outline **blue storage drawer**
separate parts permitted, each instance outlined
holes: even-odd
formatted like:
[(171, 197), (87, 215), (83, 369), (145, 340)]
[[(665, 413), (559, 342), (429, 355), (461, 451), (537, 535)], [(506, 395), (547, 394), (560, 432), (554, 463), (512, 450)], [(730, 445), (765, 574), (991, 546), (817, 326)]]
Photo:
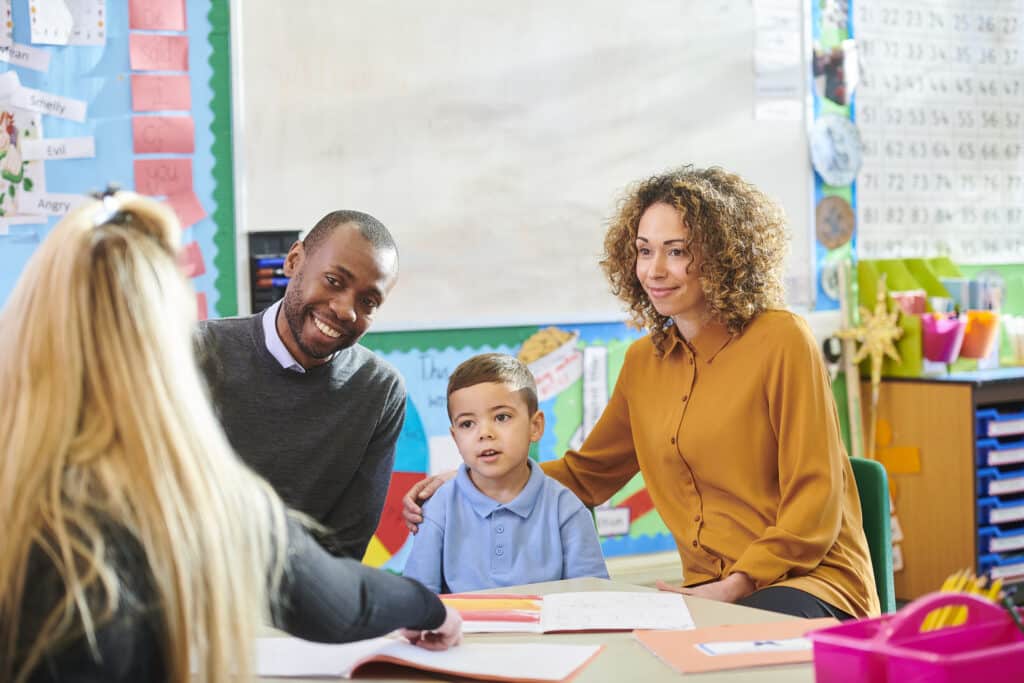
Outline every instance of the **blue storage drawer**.
[(1006, 531), (994, 526), (980, 527), (978, 531), (979, 549), (987, 554), (1000, 553), (1019, 553), (1024, 552), (1024, 528)]
[(987, 497), (978, 499), (978, 525), (993, 525), (1024, 521), (1024, 500), (1003, 501), (995, 497)]
[(976, 444), (977, 466), (982, 467), (1004, 466), (1024, 463), (1024, 440), (1018, 440), (1002, 443), (995, 439), (979, 439)]
[(1002, 579), (1007, 582), (1024, 577), (1024, 554), (1009, 555), (991, 554), (984, 554), (979, 557), (979, 573), (988, 573), (991, 579)]
[(997, 437), (1024, 434), (1024, 412), (1000, 412), (995, 409), (980, 409), (976, 411), (977, 433), (978, 438), (988, 437), (992, 438)]
[(1024, 468), (1019, 468), (1008, 470), (991, 467), (977, 469), (977, 493), (980, 498), (985, 497), (1006, 495), (1024, 492)]

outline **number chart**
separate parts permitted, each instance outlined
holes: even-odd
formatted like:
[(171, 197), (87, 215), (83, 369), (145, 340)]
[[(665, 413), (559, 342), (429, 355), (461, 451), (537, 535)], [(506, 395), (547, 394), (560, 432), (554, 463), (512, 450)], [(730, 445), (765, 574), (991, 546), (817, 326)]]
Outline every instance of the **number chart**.
[(1024, 262), (1024, 0), (860, 0), (854, 4), (854, 27), (862, 64), (861, 82), (856, 97), (855, 117), (862, 134), (864, 163), (857, 183), (858, 251), (861, 258), (893, 258), (947, 255), (960, 264)]

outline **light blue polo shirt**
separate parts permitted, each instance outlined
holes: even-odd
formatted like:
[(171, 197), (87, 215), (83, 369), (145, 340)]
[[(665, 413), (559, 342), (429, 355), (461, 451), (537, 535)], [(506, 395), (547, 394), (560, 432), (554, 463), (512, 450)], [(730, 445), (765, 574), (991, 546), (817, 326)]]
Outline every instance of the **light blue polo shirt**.
[(463, 592), (481, 589), (581, 577), (609, 578), (590, 511), (572, 492), (546, 474), (530, 461), (531, 474), (522, 492), (509, 503), (499, 503), (479, 491), (472, 482), (465, 464), (460, 466), (456, 477), (442, 486), (423, 506), (424, 516), (403, 573), (419, 581), (435, 592)]

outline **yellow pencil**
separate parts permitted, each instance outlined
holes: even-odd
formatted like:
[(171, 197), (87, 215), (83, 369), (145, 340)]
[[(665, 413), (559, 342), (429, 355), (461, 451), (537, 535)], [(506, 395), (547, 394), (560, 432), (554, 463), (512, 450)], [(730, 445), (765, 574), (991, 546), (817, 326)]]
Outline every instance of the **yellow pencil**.
[[(921, 627), (922, 632), (933, 630), (937, 625), (942, 608), (931, 611), (926, 617)], [(940, 589), (940, 592), (950, 592), (956, 584), (960, 581), (961, 577), (966, 571), (960, 570), (949, 576), (945, 579)]]

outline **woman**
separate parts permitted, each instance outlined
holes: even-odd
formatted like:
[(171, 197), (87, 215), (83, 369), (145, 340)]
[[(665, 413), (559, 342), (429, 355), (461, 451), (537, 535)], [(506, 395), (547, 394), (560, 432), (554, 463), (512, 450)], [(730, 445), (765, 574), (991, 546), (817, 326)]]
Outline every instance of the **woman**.
[(176, 264), (181, 232), (171, 212), (155, 202), (129, 193), (108, 193), (99, 201), (89, 201), (58, 223), (27, 266), (0, 319), (0, 520), (0, 681), (217, 681), (250, 679), (255, 638), (261, 619), (269, 619), (297, 636), (326, 641), (344, 641), (380, 635), (401, 626), (426, 647), (442, 649), (460, 640), (460, 620), (420, 584), (326, 555), (298, 522), (290, 520), (270, 487), (244, 467), (230, 449), (210, 407), (193, 357), (192, 334), (196, 319), (195, 296)]
[[(627, 304), (634, 320), (650, 332), (629, 349), (608, 406), (580, 449), (543, 465), (545, 472), (571, 489), (589, 506), (604, 502), (640, 471), (656, 508), (676, 540), (686, 580), (682, 588), (659, 584), (662, 589), (807, 617), (830, 616), (845, 618), (878, 614), (879, 608), (854, 478), (842, 444), (828, 378), (811, 332), (799, 317), (784, 310), (781, 279), (786, 240), (783, 212), (767, 196), (735, 175), (720, 170), (685, 167), (640, 182), (629, 190), (605, 238), (603, 266), (614, 293)], [(404, 500), (406, 521), (412, 528), (420, 520), (418, 501), (430, 496), (434, 482), (411, 489)]]

